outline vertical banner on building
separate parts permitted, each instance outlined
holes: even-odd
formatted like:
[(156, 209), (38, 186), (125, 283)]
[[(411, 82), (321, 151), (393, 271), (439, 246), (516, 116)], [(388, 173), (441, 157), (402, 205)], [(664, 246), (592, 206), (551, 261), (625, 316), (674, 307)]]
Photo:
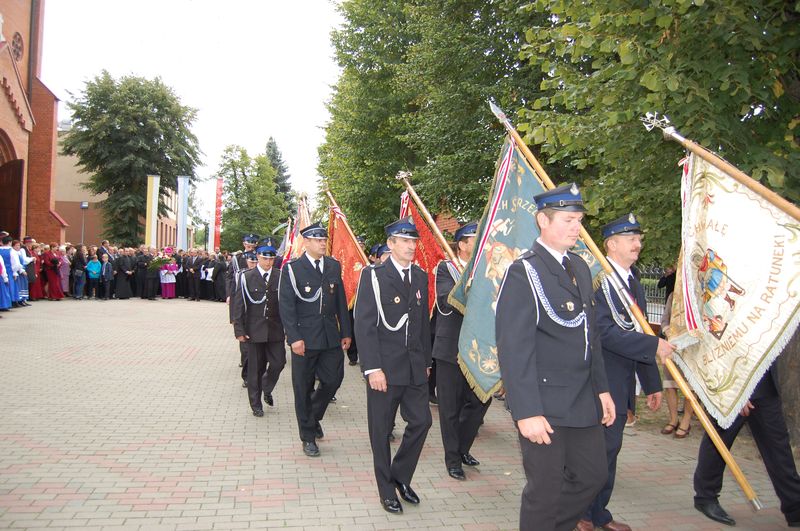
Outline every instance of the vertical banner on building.
[(223, 178), (218, 178), (216, 184), (216, 195), (213, 240), (213, 245), (212, 249), (215, 250), (220, 247), (221, 225), (222, 199), (223, 193)]
[(145, 230), (145, 245), (154, 247), (158, 245), (157, 238), (158, 212), (160, 177), (156, 175), (147, 175), (147, 196), (146, 207)]
[(177, 218), (177, 240), (176, 245), (178, 249), (186, 250), (188, 246), (187, 224), (188, 216), (189, 178), (189, 176), (177, 176), (177, 192), (178, 210), (176, 214)]

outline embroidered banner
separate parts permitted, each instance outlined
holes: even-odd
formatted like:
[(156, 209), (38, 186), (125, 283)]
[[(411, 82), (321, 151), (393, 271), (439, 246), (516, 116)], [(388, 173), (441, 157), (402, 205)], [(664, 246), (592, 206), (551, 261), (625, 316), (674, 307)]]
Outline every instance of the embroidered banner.
[[(501, 152), (488, 202), (479, 225), (474, 252), (459, 281), (450, 293), (449, 302), (465, 314), (459, 339), (459, 366), (479, 398), (485, 403), (502, 385), (497, 355), (495, 332), (495, 314), (496, 298), (507, 268), (515, 259), (528, 250), (539, 235), (535, 220), (536, 207), (533, 198), (545, 188), (511, 138), (507, 138)], [(599, 264), (580, 239), (574, 251), (584, 258), (592, 270), (593, 277), (601, 270)]]
[(342, 270), (342, 278), (349, 309), (352, 308), (361, 272), (367, 264), (355, 240), (351, 237), (346, 218), (339, 207), (331, 205), (329, 214), (328, 235), (329, 254), (340, 262)]
[(406, 216), (411, 215), (420, 237), (417, 241), (417, 246), (414, 258), (414, 263), (424, 270), (428, 276), (429, 285), (428, 296), (429, 307), (432, 314), (436, 297), (435, 282), (435, 274), (438, 263), (442, 260), (447, 259), (444, 251), (438, 243), (436, 238), (418, 210), (414, 201), (410, 201), (406, 192), (404, 192), (405, 197), (401, 196), (401, 212), (405, 210)]
[(706, 408), (722, 427), (729, 427), (753, 392), (755, 386), (797, 329), (800, 293), (800, 221), (790, 216), (706, 161), (692, 154), (684, 165), (682, 184), (682, 253), (677, 275), (669, 337), (680, 349), (674, 359)]

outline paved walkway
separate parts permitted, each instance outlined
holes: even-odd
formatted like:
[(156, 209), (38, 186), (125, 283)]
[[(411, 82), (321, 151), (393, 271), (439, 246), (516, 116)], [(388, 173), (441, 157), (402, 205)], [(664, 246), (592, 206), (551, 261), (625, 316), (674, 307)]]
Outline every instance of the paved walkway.
[[(357, 368), (346, 366), (345, 382), (323, 423), (326, 436), (320, 443), (322, 458), (305, 458), (297, 437), (288, 364), (275, 393), (276, 404), (262, 419), (252, 416), (238, 376), (238, 352), (223, 303), (183, 301), (81, 301), (35, 302), (33, 307), (5, 313), (0, 325), (4, 340), (0, 356), (0, 529), (228, 529), (249, 528), (340, 529), (513, 529), (517, 526), (519, 495), (524, 482), (516, 439), (507, 413), (497, 403), (491, 408), (472, 453), (485, 464), (466, 471), (469, 481), (458, 482), (446, 476), (435, 407), (434, 423), (412, 485), (424, 501), (418, 508), (405, 503), (403, 516), (388, 515), (380, 508), (371, 465), (363, 386)], [(611, 510), (636, 529), (720, 529), (692, 508), (691, 477), (700, 430), (698, 425), (688, 439), (681, 441), (633, 429), (625, 441)], [(778, 529), (786, 526), (761, 462), (740, 461), (766, 508), (753, 515), (730, 475), (721, 500), (743, 529)]]

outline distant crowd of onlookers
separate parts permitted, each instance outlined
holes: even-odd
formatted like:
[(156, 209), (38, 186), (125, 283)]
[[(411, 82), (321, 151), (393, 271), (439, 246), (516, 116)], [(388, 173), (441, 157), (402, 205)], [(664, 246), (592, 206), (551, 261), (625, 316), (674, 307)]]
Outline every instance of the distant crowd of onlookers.
[(165, 299), (183, 298), (224, 302), (227, 298), (225, 276), (230, 258), (227, 252), (210, 253), (202, 249), (176, 250), (170, 247), (159, 249), (142, 245), (137, 248), (110, 245), (106, 239), (99, 245), (40, 243), (30, 236), (17, 240), (0, 231), (0, 311), (29, 306), (31, 301), (43, 300), (58, 301), (69, 295), (78, 300), (92, 299), (103, 300), (137, 297), (152, 300), (159, 296)]

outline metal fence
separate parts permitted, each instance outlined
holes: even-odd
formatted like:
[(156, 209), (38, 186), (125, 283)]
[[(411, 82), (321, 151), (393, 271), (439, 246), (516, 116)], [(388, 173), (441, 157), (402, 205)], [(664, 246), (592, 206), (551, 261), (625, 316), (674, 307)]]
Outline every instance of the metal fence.
[(664, 272), (663, 268), (656, 266), (644, 267), (639, 268), (641, 283), (645, 292), (647, 303), (647, 315), (650, 323), (659, 324), (664, 312), (664, 303), (666, 296), (666, 289), (657, 287), (659, 279), (663, 276)]

